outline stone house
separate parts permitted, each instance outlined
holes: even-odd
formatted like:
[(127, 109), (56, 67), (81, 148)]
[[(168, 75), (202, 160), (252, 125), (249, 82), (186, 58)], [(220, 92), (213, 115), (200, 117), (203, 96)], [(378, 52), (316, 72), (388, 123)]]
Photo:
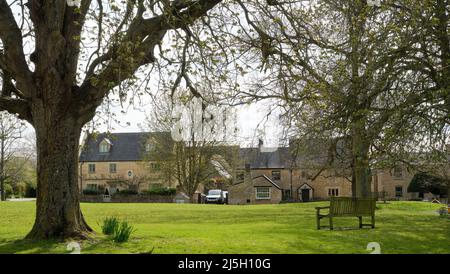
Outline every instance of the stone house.
[[(213, 159), (232, 175), (232, 184), (227, 186), (220, 174), (220, 169), (215, 175), (212, 186), (199, 186), (198, 191), (203, 193), (212, 188), (220, 188), (228, 190), (229, 204), (253, 204), (276, 203), (287, 201), (299, 201), (304, 202), (318, 200), (325, 200), (332, 196), (352, 196), (352, 190), (348, 166), (334, 166), (319, 170), (318, 166), (325, 166), (327, 156), (320, 145), (310, 146), (318, 149), (298, 154), (291, 142), (290, 146), (274, 148), (257, 147), (245, 148), (234, 146), (217, 148), (216, 154), (225, 154)], [(170, 133), (165, 132), (125, 133), (99, 134), (95, 136), (88, 136), (81, 151), (79, 162), (79, 180), (80, 190), (94, 190), (111, 194), (124, 189), (147, 190), (152, 187), (176, 187), (177, 183), (164, 180), (159, 174), (157, 162), (143, 156), (153, 147), (152, 140), (159, 138), (166, 140), (171, 140)], [(377, 193), (384, 192), (387, 199), (405, 200), (416, 198), (415, 193), (408, 193), (407, 189), (414, 175), (401, 165), (389, 170), (373, 170), (372, 185), (372, 191)]]
[[(351, 195), (351, 183), (348, 179), (341, 176), (330, 176), (326, 171), (312, 179), (312, 175), (316, 172), (299, 164), (305, 160), (292, 156), (292, 147), (282, 147), (265, 150), (258, 147), (256, 148), (241, 148), (240, 153), (241, 163), (236, 172), (236, 184), (228, 187), (230, 205), (235, 203), (242, 204), (244, 200), (247, 203), (278, 203), (284, 201), (303, 201), (322, 200), (327, 199), (331, 196), (344, 196)], [(258, 193), (268, 192), (272, 194), (264, 196)], [(267, 181), (264, 185), (259, 183), (263, 178)], [(259, 196), (259, 200), (254, 198)]]
[(282, 188), (278, 185), (271, 179), (265, 175), (259, 175), (246, 182), (244, 181), (234, 184), (228, 188), (228, 204), (263, 204), (278, 203), (282, 201)]
[[(295, 153), (295, 147), (291, 146), (268, 149), (263, 147), (245, 148), (240, 148), (240, 164), (237, 168), (235, 184), (228, 187), (230, 204), (277, 203), (285, 201), (299, 201), (304, 202), (318, 200), (325, 200), (332, 196), (352, 196), (352, 189), (350, 171), (345, 165), (321, 170), (317, 167), (325, 164), (325, 156), (319, 151), (307, 156)], [(414, 175), (402, 166), (397, 166), (391, 169), (373, 171), (372, 182), (372, 192), (383, 193), (385, 199), (394, 200), (408, 200), (417, 197), (417, 193), (409, 193), (407, 189)], [(261, 180), (261, 175), (272, 184), (266, 183), (263, 189), (257, 182)], [(260, 196), (261, 192), (277, 193), (273, 195)], [(281, 196), (276, 194), (280, 192)]]
[(170, 133), (153, 132), (149, 133), (116, 133), (108, 134), (104, 133), (94, 136), (89, 134), (83, 144), (79, 159), (79, 185), (81, 191), (86, 190), (105, 192), (105, 194), (113, 194), (119, 190), (128, 189), (133, 189), (137, 191), (147, 190), (152, 187), (175, 187), (175, 183), (161, 180), (158, 174), (158, 166), (157, 162), (145, 158), (144, 154), (152, 149), (153, 144), (150, 142), (154, 138), (170, 138)]

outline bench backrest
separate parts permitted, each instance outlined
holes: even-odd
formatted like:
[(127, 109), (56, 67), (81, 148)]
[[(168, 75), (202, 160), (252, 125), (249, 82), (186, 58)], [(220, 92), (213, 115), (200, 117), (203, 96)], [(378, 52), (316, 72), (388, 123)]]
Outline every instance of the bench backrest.
[(371, 215), (374, 213), (376, 200), (372, 198), (366, 198), (344, 197), (331, 197), (330, 202), (330, 214), (337, 216), (346, 216), (346, 215), (350, 216)]

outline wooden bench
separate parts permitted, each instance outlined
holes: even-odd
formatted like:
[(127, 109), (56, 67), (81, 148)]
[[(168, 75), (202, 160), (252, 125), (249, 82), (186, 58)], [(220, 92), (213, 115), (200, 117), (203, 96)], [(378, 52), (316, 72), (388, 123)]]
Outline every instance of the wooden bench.
[[(333, 218), (338, 217), (359, 217), (359, 227), (368, 226), (375, 228), (375, 216), (376, 198), (365, 198), (343, 197), (331, 197), (330, 202), (330, 206), (324, 207), (316, 207), (317, 219), (317, 229), (320, 229), (322, 227), (328, 227), (333, 231)], [(329, 226), (321, 226), (319, 221), (323, 218), (329, 218)], [(363, 224), (361, 218), (365, 216), (371, 217), (371, 224)], [(320, 210), (328, 209), (328, 214), (321, 214)]]

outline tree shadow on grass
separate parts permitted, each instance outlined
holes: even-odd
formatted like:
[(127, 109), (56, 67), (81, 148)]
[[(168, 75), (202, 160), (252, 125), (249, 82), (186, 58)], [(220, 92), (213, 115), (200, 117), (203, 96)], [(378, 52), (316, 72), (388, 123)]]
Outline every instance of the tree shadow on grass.
[(69, 254), (73, 251), (76, 251), (76, 247), (68, 248), (68, 244), (72, 242), (78, 243), (80, 246), (81, 253), (83, 253), (83, 250), (91, 250), (96, 248), (94, 247), (104, 244), (107, 240), (102, 238), (98, 236), (93, 235), (91, 239), (87, 240), (80, 240), (72, 239), (63, 240), (59, 239), (45, 240), (34, 240), (22, 239), (12, 240), (0, 239), (0, 254), (14, 254), (18, 253), (31, 254)]
[(55, 247), (64, 243), (58, 240), (38, 241), (23, 239), (19, 239), (17, 240), (0, 240), (0, 254), (9, 254), (22, 253), (37, 254), (50, 253), (54, 253)]

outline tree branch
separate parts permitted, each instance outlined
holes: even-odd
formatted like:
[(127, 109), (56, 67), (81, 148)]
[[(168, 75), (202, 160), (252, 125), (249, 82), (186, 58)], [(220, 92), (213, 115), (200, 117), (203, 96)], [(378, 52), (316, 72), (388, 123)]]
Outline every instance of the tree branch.
[[(199, 0), (197, 1), (187, 1), (182, 5), (176, 3), (171, 5), (171, 14), (167, 13), (147, 19), (142, 18), (142, 6), (140, 6), (141, 11), (132, 21), (128, 29), (123, 37), (118, 43), (113, 45), (106, 53), (94, 60), (90, 67), (83, 83), (80, 88), (78, 93), (79, 101), (82, 107), (82, 112), (91, 111), (101, 104), (103, 99), (109, 91), (118, 85), (123, 81), (131, 77), (139, 67), (155, 61), (153, 53), (154, 49), (162, 40), (168, 30), (187, 27), (200, 17), (205, 15), (208, 11), (221, 2), (221, 0)], [(101, 63), (108, 63), (100, 72), (95, 72)]]
[(23, 50), (22, 34), (16, 22), (9, 6), (5, 0), (0, 0), (0, 39), (2, 40), (4, 47), (4, 52), (0, 56), (0, 61), (3, 70), (7, 70), (15, 81), (17, 82), (17, 87), (25, 96), (30, 97), (34, 87), (32, 78), (32, 74), (28, 67)]
[(31, 125), (32, 123), (32, 117), (31, 110), (29, 106), (27, 101), (22, 99), (17, 99), (9, 97), (0, 97), (0, 110), (4, 110), (12, 114), (18, 114), (19, 118), (28, 121)]

